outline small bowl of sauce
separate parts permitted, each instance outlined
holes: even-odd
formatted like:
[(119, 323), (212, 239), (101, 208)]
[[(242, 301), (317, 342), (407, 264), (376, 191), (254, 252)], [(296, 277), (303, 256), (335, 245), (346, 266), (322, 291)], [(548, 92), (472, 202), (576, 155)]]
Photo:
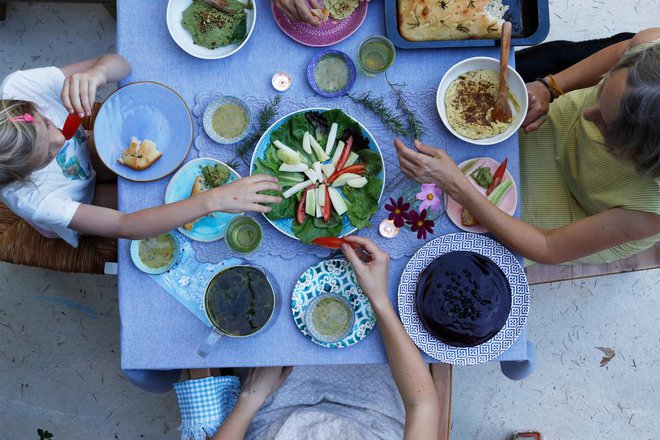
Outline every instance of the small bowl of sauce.
[(312, 337), (317, 340), (326, 343), (334, 343), (342, 340), (352, 332), (355, 321), (355, 313), (351, 305), (345, 297), (331, 293), (329, 294), (322, 294), (314, 298), (309, 304), (305, 314), (305, 324)]
[(151, 274), (159, 274), (167, 271), (177, 262), (179, 255), (179, 242), (174, 234), (170, 232), (156, 236), (140, 240), (132, 240), (130, 250), (132, 259), (137, 268), (146, 273)]
[(222, 96), (208, 104), (203, 115), (203, 126), (206, 133), (214, 142), (221, 144), (233, 144), (238, 142), (245, 138), (248, 133), (251, 126), (251, 113), (249, 108), (243, 101), (238, 98), (230, 96)]
[(315, 55), (308, 64), (307, 71), (307, 79), (312, 89), (321, 96), (331, 98), (343, 96), (350, 91), (354, 84), (356, 76), (356, 71), (354, 63), (346, 53), (336, 50), (323, 50)]

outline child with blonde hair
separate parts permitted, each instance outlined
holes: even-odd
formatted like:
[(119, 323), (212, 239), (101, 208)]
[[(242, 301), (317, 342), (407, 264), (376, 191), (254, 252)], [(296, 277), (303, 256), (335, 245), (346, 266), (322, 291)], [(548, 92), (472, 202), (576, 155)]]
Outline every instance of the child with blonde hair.
[(251, 176), (208, 191), (197, 197), (132, 213), (123, 213), (116, 210), (116, 184), (107, 184), (115, 177), (100, 161), (91, 141), (83, 129), (79, 129), (71, 139), (66, 140), (61, 130), (68, 115), (76, 113), (81, 117), (90, 116), (97, 89), (107, 83), (121, 81), (130, 71), (130, 64), (121, 55), (109, 54), (61, 68), (47, 67), (15, 72), (6, 77), (0, 86), (0, 199), (13, 211), (32, 225), (46, 237), (62, 239), (77, 248), (79, 234), (135, 239), (139, 239), (169, 231), (196, 219), (217, 211), (232, 212), (268, 212), (271, 208), (263, 205), (280, 202), (280, 198), (259, 193), (268, 190), (280, 191), (276, 178), (263, 175)]

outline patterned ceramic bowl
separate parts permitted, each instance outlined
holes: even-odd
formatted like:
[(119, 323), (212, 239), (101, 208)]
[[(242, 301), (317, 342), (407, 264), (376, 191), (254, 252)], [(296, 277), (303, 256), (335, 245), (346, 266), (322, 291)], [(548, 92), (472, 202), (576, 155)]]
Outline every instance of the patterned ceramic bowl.
[(139, 247), (141, 240), (132, 240), (130, 247), (130, 252), (132, 260), (137, 268), (146, 273), (153, 275), (163, 273), (167, 271), (178, 261), (180, 252), (180, 244), (175, 234), (168, 232), (169, 233), (163, 234), (171, 239), (174, 247), (174, 252), (168, 263), (163, 266), (157, 267), (156, 268), (146, 265), (142, 260), (139, 254)]
[[(306, 73), (307, 79), (312, 89), (321, 96), (329, 98), (333, 98), (343, 96), (351, 90), (355, 82), (356, 76), (356, 69), (354, 63), (346, 53), (336, 50), (323, 50), (315, 55), (308, 64)], [(317, 83), (316, 70), (320, 62), (329, 58), (334, 58), (343, 62), (347, 69), (347, 79), (345, 84), (340, 88), (333, 90), (324, 89)], [(332, 78), (336, 75), (327, 74)]]
[[(223, 96), (209, 103), (204, 112), (203, 117), (203, 127), (207, 135), (214, 141), (220, 144), (234, 144), (244, 139), (250, 130), (252, 123), (252, 118), (250, 109), (243, 101), (238, 98), (231, 96)], [(221, 107), (228, 104), (232, 104), (239, 107), (244, 111), (246, 119), (246, 124), (244, 129), (238, 136), (231, 138), (224, 137), (217, 133), (213, 127), (212, 120), (214, 113)]]
[[(352, 307), (348, 300), (342, 296), (337, 294), (322, 294), (312, 299), (309, 304), (305, 313), (305, 323), (309, 332), (313, 338), (319, 341), (327, 343), (335, 343), (340, 341), (346, 337), (352, 332), (355, 321), (355, 315)], [(335, 301), (339, 307), (345, 309), (348, 313), (348, 318), (345, 325), (334, 335), (326, 335), (316, 327), (314, 316), (321, 300), (328, 301)], [(319, 307), (319, 311), (322, 313)]]

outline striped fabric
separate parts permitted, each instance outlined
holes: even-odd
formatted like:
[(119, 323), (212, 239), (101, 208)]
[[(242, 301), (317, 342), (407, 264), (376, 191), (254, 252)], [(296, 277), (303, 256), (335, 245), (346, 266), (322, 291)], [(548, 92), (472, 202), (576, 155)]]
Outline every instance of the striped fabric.
[[(603, 138), (596, 126), (582, 117), (584, 110), (596, 102), (597, 86), (568, 93), (557, 100), (551, 105), (546, 122), (536, 131), (526, 134), (521, 130), (519, 135), (521, 172), (522, 216), (525, 221), (540, 228), (554, 229), (575, 221), (616, 207), (660, 214), (660, 180), (638, 175), (632, 164), (619, 162), (602, 147)], [(566, 264), (594, 264), (607, 263), (633, 255), (650, 247), (660, 240), (660, 234), (643, 240), (623, 244)]]

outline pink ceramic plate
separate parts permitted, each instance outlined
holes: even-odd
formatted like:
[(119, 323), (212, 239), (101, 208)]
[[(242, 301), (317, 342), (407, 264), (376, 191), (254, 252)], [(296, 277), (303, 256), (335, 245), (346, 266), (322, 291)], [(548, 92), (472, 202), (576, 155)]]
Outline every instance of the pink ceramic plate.
[[(483, 233), (488, 232), (481, 224), (469, 227), (462, 225), (461, 220), (462, 206), (450, 197), (448, 199), (446, 212), (451, 221), (458, 227), (464, 231), (476, 233)], [(517, 186), (507, 168), (504, 180), (510, 179), (514, 184), (500, 204), (498, 208), (512, 216), (517, 208)], [(478, 161), (472, 168), (471, 173), (479, 167), (487, 166), (491, 168), (493, 175), (500, 163), (492, 158), (483, 157), (478, 159)], [(468, 179), (478, 191), (485, 195), (486, 190), (478, 185), (470, 175)], [(459, 164), (459, 168), (461, 168), (473, 159), (469, 159)]]
[(358, 7), (351, 16), (343, 20), (335, 20), (331, 18), (325, 23), (318, 27), (290, 20), (285, 14), (274, 6), (274, 2), (271, 2), (272, 12), (276, 23), (284, 33), (294, 40), (304, 45), (315, 47), (323, 47), (332, 45), (342, 41), (350, 36), (359, 28), (366, 18), (368, 1), (361, 1)]

